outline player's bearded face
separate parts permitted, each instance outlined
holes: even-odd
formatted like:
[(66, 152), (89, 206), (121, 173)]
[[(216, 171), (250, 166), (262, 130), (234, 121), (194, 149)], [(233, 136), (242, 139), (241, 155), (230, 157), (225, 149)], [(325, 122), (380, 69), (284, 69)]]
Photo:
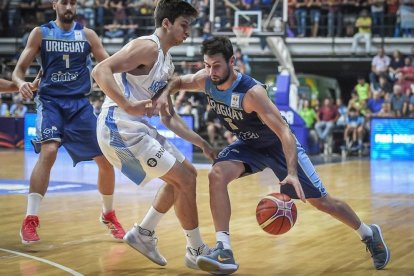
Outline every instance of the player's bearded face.
[(60, 16), (60, 18), (63, 23), (67, 23), (68, 24), (73, 22), (74, 20), (75, 14), (74, 14), (70, 12), (66, 12)]
[(76, 13), (76, 9), (77, 1), (73, 0), (58, 0), (60, 1), (55, 1), (55, 8), (57, 12), (58, 17), (63, 23), (68, 24), (72, 23), (74, 20)]
[(230, 67), (228, 63), (226, 63), (226, 69), (223, 77), (216, 75), (211, 75), (211, 79), (214, 85), (218, 86), (224, 83), (229, 79), (231, 71)]

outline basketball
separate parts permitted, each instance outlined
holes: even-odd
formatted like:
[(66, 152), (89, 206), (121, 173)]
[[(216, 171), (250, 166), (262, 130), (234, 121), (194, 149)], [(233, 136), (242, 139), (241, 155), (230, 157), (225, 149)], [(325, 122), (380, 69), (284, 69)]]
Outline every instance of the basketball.
[(289, 231), (294, 225), (296, 221), (297, 217), (297, 210), (296, 206), (294, 202), (290, 197), (285, 194), (279, 193), (273, 193), (268, 195), (261, 199), (256, 208), (256, 218), (259, 225), (264, 231), (270, 234), (274, 235), (278, 235), (283, 234)]

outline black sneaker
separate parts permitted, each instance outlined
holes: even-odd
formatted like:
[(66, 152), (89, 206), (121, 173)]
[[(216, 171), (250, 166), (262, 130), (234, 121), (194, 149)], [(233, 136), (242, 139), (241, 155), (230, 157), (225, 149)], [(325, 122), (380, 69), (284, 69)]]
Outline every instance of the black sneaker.
[(235, 261), (232, 250), (228, 249), (224, 249), (222, 242), (217, 242), (216, 246), (209, 255), (201, 256), (197, 257), (197, 266), (202, 270), (208, 272), (212, 274), (231, 274), (238, 270), (239, 265)]
[(368, 237), (362, 240), (366, 245), (366, 250), (370, 252), (373, 260), (374, 267), (378, 270), (382, 269), (386, 266), (389, 261), (390, 257), (390, 251), (385, 242), (383, 238), (381, 230), (379, 226), (375, 224), (369, 225), (373, 232), (373, 237)]

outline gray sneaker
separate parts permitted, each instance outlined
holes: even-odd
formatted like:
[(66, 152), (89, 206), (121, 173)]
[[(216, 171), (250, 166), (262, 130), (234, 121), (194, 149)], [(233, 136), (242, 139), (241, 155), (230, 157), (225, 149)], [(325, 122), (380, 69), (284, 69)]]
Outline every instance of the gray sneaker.
[(386, 266), (389, 261), (390, 257), (390, 251), (385, 242), (383, 238), (381, 230), (379, 226), (375, 224), (369, 225), (373, 232), (373, 236), (365, 238), (362, 242), (366, 243), (366, 251), (369, 251), (373, 260), (374, 267), (378, 270), (382, 269)]
[(232, 250), (228, 249), (224, 249), (222, 242), (217, 242), (216, 248), (209, 254), (205, 256), (197, 256), (197, 266), (202, 270), (208, 272), (212, 274), (231, 274), (238, 270), (239, 265), (235, 261), (233, 255)]
[(211, 253), (211, 251), (207, 245), (205, 244), (204, 244), (197, 249), (194, 249), (190, 247), (187, 247), (186, 249), (187, 251), (184, 258), (185, 264), (188, 268), (199, 270), (200, 269), (197, 265), (196, 261), (198, 256), (203, 256), (207, 255)]
[(156, 246), (157, 244), (157, 237), (153, 234), (156, 232), (144, 229), (135, 224), (133, 228), (125, 234), (123, 240), (130, 246), (136, 250), (155, 263), (161, 266), (165, 266), (167, 263), (166, 259), (160, 254)]

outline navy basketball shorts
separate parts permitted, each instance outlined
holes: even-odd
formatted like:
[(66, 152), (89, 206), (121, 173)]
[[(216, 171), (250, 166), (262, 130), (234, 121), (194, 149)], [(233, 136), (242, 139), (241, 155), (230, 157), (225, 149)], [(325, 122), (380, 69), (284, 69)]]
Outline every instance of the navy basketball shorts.
[(37, 139), (32, 141), (36, 152), (39, 153), (41, 148), (41, 143), (48, 141), (55, 141), (60, 142), (70, 155), (73, 161), (75, 166), (78, 162), (91, 160), (95, 157), (102, 155), (97, 139), (96, 130), (97, 119), (93, 112), (93, 108), (88, 99), (84, 97), (65, 97), (53, 98), (45, 96), (37, 96), (35, 100), (37, 108), (36, 129), (37, 135)]
[[(246, 172), (240, 176), (244, 176), (254, 174), (267, 168), (271, 168), (280, 181), (284, 179), (287, 175), (287, 166), (285, 157), (281, 145), (277, 143), (261, 148), (256, 148), (243, 142), (238, 140), (225, 148), (220, 152), (215, 162), (216, 163), (224, 161), (236, 161), (244, 163), (246, 167)], [(298, 165), (298, 177), (306, 198), (319, 198), (327, 196), (327, 192), (314, 167), (302, 146), (296, 140)], [(298, 197), (293, 186), (289, 184), (281, 185), (280, 191), (288, 195), (292, 198), (298, 199)]]

